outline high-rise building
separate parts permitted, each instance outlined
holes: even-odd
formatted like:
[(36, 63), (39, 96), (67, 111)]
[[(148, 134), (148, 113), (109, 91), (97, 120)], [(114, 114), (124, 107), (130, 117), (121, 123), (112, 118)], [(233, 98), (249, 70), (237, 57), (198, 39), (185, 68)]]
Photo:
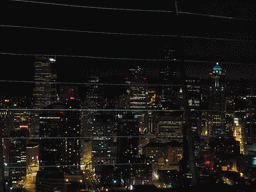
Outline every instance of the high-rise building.
[(159, 79), (158, 79), (160, 84), (164, 84), (164, 86), (158, 86), (157, 88), (158, 92), (157, 97), (161, 106), (162, 109), (180, 109), (180, 103), (178, 97), (179, 89), (181, 89), (177, 86), (177, 79), (175, 71), (168, 66), (165, 66), (160, 69)]
[[(53, 73), (52, 67), (53, 65), (56, 61), (56, 57), (38, 56), (36, 56), (35, 59), (34, 66), (35, 72), (34, 76), (35, 86), (33, 91), (34, 103), (34, 108), (36, 109), (40, 109), (49, 105), (57, 101), (57, 92), (56, 85), (53, 83), (57, 80), (57, 75)], [(34, 124), (33, 129), (31, 132), (36, 136), (38, 136), (39, 132), (39, 113), (35, 112), (33, 115), (33, 120)]]
[(52, 65), (56, 62), (56, 57), (36, 56), (36, 60), (34, 64), (35, 72), (34, 78), (35, 82), (35, 87), (33, 93), (34, 98), (35, 100), (34, 107), (37, 108), (42, 108), (53, 103), (57, 101), (57, 91), (55, 86), (56, 85), (51, 82), (55, 82), (57, 78), (57, 75), (53, 73), (52, 69)]
[(124, 99), (126, 96), (126, 100), (129, 100), (124, 102), (125, 106), (121, 106), (124, 108), (133, 110), (131, 113), (135, 115), (139, 122), (139, 132), (143, 134), (148, 133), (152, 130), (148, 127), (149, 123), (149, 116), (147, 111), (142, 111), (148, 108), (148, 104), (150, 103), (150, 99), (148, 98), (154, 98), (154, 91), (150, 91), (147, 85), (147, 79), (144, 75), (144, 68), (139, 67), (141, 66), (137, 66), (134, 68), (130, 68), (129, 70), (128, 77), (126, 77), (126, 82), (128, 86), (126, 91), (126, 95), (122, 98)]
[(11, 130), (10, 137), (14, 137), (14, 139), (9, 140), (8, 144), (9, 154), (9, 175), (11, 178), (13, 188), (15, 186), (25, 185), (24, 184), (26, 173), (26, 166), (27, 154), (26, 149), (28, 140), (24, 137), (29, 137), (29, 132), (27, 128), (21, 128), (20, 130), (12, 131)]
[(67, 85), (65, 86), (60, 86), (59, 89), (59, 93), (57, 97), (57, 100), (63, 102), (71, 98), (73, 98), (77, 100), (78, 98), (79, 100), (78, 90), (78, 86), (73, 86)]
[[(40, 136), (46, 139), (40, 139), (39, 144), (39, 167), (40, 171), (47, 170), (51, 170), (56, 169), (70, 175), (79, 174), (80, 172), (80, 147), (81, 143), (79, 138), (76, 138), (81, 136), (80, 123), (80, 112), (75, 110), (80, 108), (79, 102), (73, 99), (71, 99), (63, 103), (58, 103), (52, 104), (45, 108), (43, 108), (47, 111), (43, 111), (40, 115)], [(56, 137), (66, 137), (61, 139)], [(50, 141), (46, 138), (50, 138), (51, 143)], [(64, 108), (64, 111), (60, 110)], [(46, 110), (49, 109), (49, 111)]]
[(165, 112), (160, 112), (162, 113), (159, 113), (157, 128), (157, 132), (159, 137), (155, 138), (158, 143), (166, 143), (172, 141), (177, 141), (182, 142), (183, 138), (182, 129), (183, 121), (183, 117), (182, 112), (169, 113)]
[(28, 129), (31, 135), (32, 129), (34, 126), (32, 118), (32, 113), (28, 111), (25, 111), (24, 108), (29, 108), (32, 104), (31, 100), (25, 96), (23, 97), (9, 97), (4, 99), (2, 103), (2, 107), (8, 109), (8, 108), (17, 109), (15, 110), (1, 112), (1, 117), (3, 117), (4, 126), (2, 127), (3, 135), (9, 135), (11, 131), (20, 130), (20, 126), (28, 126)]
[[(82, 135), (88, 139), (83, 139), (82, 144), (82, 160), (84, 164), (93, 164), (92, 168), (95, 169), (96, 173), (99, 174), (103, 166), (99, 165), (106, 164), (112, 164), (116, 162), (116, 147), (112, 145), (114, 145), (114, 139), (112, 136), (116, 133), (115, 129), (116, 127), (114, 122), (115, 116), (112, 112), (96, 111), (90, 111), (90, 109), (104, 109), (108, 108), (110, 104), (107, 100), (104, 100), (103, 93), (103, 86), (99, 85), (100, 79), (96, 76), (92, 76), (88, 82), (92, 84), (87, 86), (87, 91), (86, 98), (84, 106), (85, 109), (89, 109), (88, 111), (83, 111), (81, 115), (82, 123)], [(115, 108), (112, 105), (111, 109)]]
[(193, 135), (200, 135), (201, 133), (201, 110), (200, 112), (201, 106), (201, 99), (202, 101), (201, 89), (200, 78), (187, 78), (186, 81), (187, 90), (188, 94), (188, 109), (190, 110), (189, 115), (190, 113), (190, 120), (191, 130)]
[(91, 85), (87, 85), (86, 103), (86, 106), (91, 109), (92, 108), (102, 108), (104, 105), (103, 95), (102, 90), (103, 92), (103, 87), (97, 84), (101, 81), (100, 80), (99, 77), (95, 76), (93, 76), (89, 79), (88, 83), (91, 83)]
[(212, 73), (209, 73), (210, 76), (212, 80), (212, 84), (210, 86), (210, 106), (209, 108), (211, 112), (210, 114), (212, 125), (210, 134), (225, 134), (224, 129), (225, 131), (225, 105), (226, 101), (225, 96), (226, 87), (225, 82), (225, 72), (219, 65), (219, 63), (215, 63), (217, 64), (213, 67), (213, 69)]
[(125, 185), (129, 185), (129, 171), (130, 167), (129, 163), (136, 163), (136, 159), (140, 157), (139, 148), (139, 144), (141, 140), (139, 137), (140, 133), (139, 132), (140, 120), (137, 115), (136, 115), (132, 112), (124, 112), (117, 115), (117, 120), (116, 118), (118, 135), (117, 142), (117, 163), (120, 170), (122, 170), (123, 175), (122, 176), (124, 180)]
[[(117, 150), (118, 156), (117, 161), (121, 163), (128, 163), (132, 161), (132, 159), (138, 158), (139, 156), (139, 151), (138, 147), (139, 143), (139, 137), (138, 139), (139, 133), (139, 125), (140, 121), (137, 115), (135, 115), (132, 113), (127, 112), (127, 113), (118, 114), (117, 120), (118, 140), (118, 152)], [(131, 136), (130, 138), (128, 137)], [(134, 136), (136, 137), (131, 137)]]
[[(112, 164), (116, 163), (116, 157), (117, 153), (116, 148), (113, 136), (116, 135), (115, 124), (115, 117), (113, 114), (105, 112), (101, 112), (100, 115), (94, 116), (93, 115), (92, 123), (93, 121), (92, 128), (92, 145), (91, 150), (92, 148), (92, 163), (93, 165), (100, 164)], [(99, 169), (100, 171), (100, 166), (98, 166), (94, 168), (96, 168), (97, 173)]]
[[(146, 79), (143, 75), (144, 71), (144, 69), (139, 66), (136, 66), (138, 67), (134, 69), (134, 68), (129, 69), (129, 75), (126, 79), (126, 83), (127, 83), (129, 86), (126, 91), (129, 96), (129, 102), (127, 107), (131, 109), (144, 109), (147, 107), (148, 87), (146, 86), (140, 85), (142, 84), (146, 84)], [(128, 84), (132, 84), (133, 85), (130, 85)]]

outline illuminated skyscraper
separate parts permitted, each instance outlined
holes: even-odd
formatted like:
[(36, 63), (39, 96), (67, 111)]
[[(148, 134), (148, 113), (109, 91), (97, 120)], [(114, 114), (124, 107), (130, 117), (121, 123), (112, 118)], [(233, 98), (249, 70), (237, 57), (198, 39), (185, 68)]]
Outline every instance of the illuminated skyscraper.
[(148, 123), (148, 114), (139, 110), (143, 109), (141, 110), (148, 108), (148, 104), (147, 104), (150, 100), (148, 99), (154, 96), (154, 93), (149, 94), (149, 90), (147, 84), (146, 78), (144, 76), (144, 69), (139, 66), (135, 66), (137, 67), (129, 69), (129, 75), (127, 79), (126, 77), (126, 83), (129, 85), (126, 91), (127, 92), (127, 96), (128, 102), (126, 102), (124, 108), (133, 109), (132, 114), (136, 114), (137, 118), (138, 118), (140, 123), (139, 128), (139, 132), (143, 133), (146, 132), (150, 131), (147, 129)]
[(225, 127), (225, 90), (225, 72), (219, 65), (219, 63), (215, 63), (217, 64), (213, 67), (213, 69), (212, 73), (208, 73), (212, 79), (212, 83), (210, 86), (210, 99), (211, 97), (210, 104), (210, 114), (212, 127), (211, 130), (211, 134), (226, 134), (224, 133)]
[(36, 60), (34, 64), (35, 70), (34, 80), (36, 81), (35, 83), (35, 87), (33, 92), (33, 96), (35, 100), (34, 107), (37, 108), (42, 108), (53, 103), (58, 100), (57, 99), (57, 92), (56, 88), (54, 84), (49, 82), (55, 82), (57, 78), (57, 75), (52, 72), (52, 65), (56, 62), (56, 58), (51, 57), (37, 56), (36, 55)]
[(12, 186), (16, 186), (23, 185), (26, 173), (26, 169), (27, 153), (26, 154), (27, 139), (24, 139), (24, 137), (28, 137), (29, 136), (29, 132), (27, 128), (21, 128), (20, 130), (12, 131), (11, 130), (10, 137), (16, 137), (16, 139), (9, 140), (8, 144), (9, 152), (9, 174), (11, 177), (12, 182)]
[(210, 91), (211, 90), (215, 92), (220, 91), (224, 91), (225, 81), (224, 83), (225, 79), (225, 71), (220, 67), (218, 61), (215, 66), (214, 65), (212, 73), (209, 74), (210, 76), (214, 81), (214, 85), (210, 87)]
[[(52, 104), (57, 101), (57, 91), (55, 86), (56, 85), (50, 82), (55, 82), (57, 75), (52, 73), (52, 65), (56, 62), (56, 58), (43, 56), (36, 56), (35, 59), (36, 61), (34, 62), (35, 76), (34, 74), (35, 86), (33, 91), (34, 103), (34, 108), (39, 109), (40, 109), (49, 105)], [(32, 128), (32, 133), (35, 133), (35, 136), (38, 136), (39, 132), (39, 113), (34, 113), (33, 118), (34, 122), (35, 122), (33, 127)]]
[(146, 82), (146, 78), (143, 77), (143, 75), (144, 69), (139, 66), (138, 66), (135, 68), (129, 69), (129, 76), (130, 77), (126, 78), (126, 83), (129, 84), (135, 84), (130, 86), (127, 89), (127, 94), (129, 95), (129, 99), (130, 101), (127, 107), (131, 109), (141, 109), (146, 108), (147, 102), (146, 102), (148, 95), (148, 91), (146, 86), (142, 86), (141, 84), (145, 84)]

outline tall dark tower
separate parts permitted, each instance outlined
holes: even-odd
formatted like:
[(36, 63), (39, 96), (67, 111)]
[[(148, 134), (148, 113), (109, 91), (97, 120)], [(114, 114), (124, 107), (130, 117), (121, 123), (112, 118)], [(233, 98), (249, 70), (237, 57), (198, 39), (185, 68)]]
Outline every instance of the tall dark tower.
[[(40, 161), (39, 168), (40, 171), (47, 170), (54, 170), (54, 166), (57, 172), (62, 170), (65, 174), (71, 175), (80, 173), (80, 138), (71, 138), (74, 137), (81, 137), (80, 122), (80, 112), (72, 109), (80, 109), (79, 102), (74, 99), (70, 99), (64, 103), (56, 103), (44, 108), (46, 111), (42, 112), (40, 116), (40, 137), (50, 137), (50, 143), (48, 139), (41, 139), (39, 142), (39, 157)], [(61, 139), (55, 137), (66, 137)], [(63, 111), (60, 109), (68, 109)]]
[(34, 81), (35, 79), (35, 87), (33, 91), (33, 95), (35, 99), (35, 105), (34, 103), (35, 108), (42, 108), (53, 103), (57, 101), (57, 92), (56, 88), (54, 84), (50, 83), (56, 81), (57, 77), (57, 75), (52, 72), (52, 65), (56, 62), (56, 58), (43, 56), (36, 56), (36, 60), (34, 64), (35, 70)]
[[(37, 109), (41, 109), (57, 101), (57, 91), (55, 86), (56, 85), (51, 82), (55, 82), (57, 78), (57, 75), (52, 72), (52, 67), (55, 62), (56, 64), (56, 58), (52, 57), (42, 56), (35, 56), (34, 68), (35, 72), (34, 78), (35, 82), (35, 86), (33, 90), (34, 104), (34, 108)], [(32, 135), (38, 136), (39, 132), (39, 114), (37, 111), (34, 115), (33, 120), (34, 120), (32, 128), (30, 131), (32, 132)]]
[(211, 123), (212, 125), (210, 134), (225, 134), (224, 129), (225, 131), (225, 93), (226, 89), (225, 82), (225, 71), (220, 67), (218, 61), (213, 68), (213, 69), (212, 73), (209, 73), (210, 77), (212, 78), (212, 82), (210, 86), (210, 109)]

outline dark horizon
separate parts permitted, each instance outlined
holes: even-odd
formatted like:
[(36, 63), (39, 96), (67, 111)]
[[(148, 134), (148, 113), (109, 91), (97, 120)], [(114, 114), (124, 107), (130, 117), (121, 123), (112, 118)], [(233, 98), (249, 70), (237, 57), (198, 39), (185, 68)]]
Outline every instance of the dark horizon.
[[(255, 3), (248, 1), (239, 2), (235, 1), (220, 2), (216, 0), (192, 2), (178, 2), (181, 34), (183, 38), (183, 46), (177, 38), (179, 24), (176, 19), (174, 2), (167, 4), (162, 3), (142, 5), (131, 3), (112, 3), (86, 2), (75, 0), (73, 5), (98, 7), (100, 8), (83, 8), (12, 1), (8, 3), (7, 10), (10, 9), (10, 13), (15, 11), (19, 17), (9, 17), (8, 26), (1, 26), (3, 37), (1, 53), (15, 53), (11, 55), (0, 54), (3, 64), (0, 73), (0, 79), (33, 80), (34, 70), (34, 56), (19, 56), (14, 54), (41, 54), (64, 55), (121, 58), (154, 59), (163, 59), (168, 55), (169, 59), (190, 60), (193, 62), (185, 62), (186, 75), (207, 78), (216, 62), (220, 63), (221, 67), (227, 71), (226, 79), (253, 79), (256, 72), (255, 48), (255, 34), (254, 27), (256, 18), (255, 9)], [(124, 77), (127, 67), (137, 65), (145, 65), (148, 76), (158, 77), (159, 66), (167, 64), (176, 67), (179, 63), (167, 62), (135, 61), (131, 60), (77, 58), (73, 57), (57, 57), (56, 67), (58, 78), (69, 81), (81, 81), (92, 74), (102, 76), (117, 76)], [(164, 10), (173, 12), (155, 12), (127, 11), (133, 8), (141, 10)], [(126, 10), (105, 10), (99, 7), (111, 7)], [(31, 15), (36, 18), (36, 22), (31, 19)], [(57, 29), (72, 30), (68, 32)], [(55, 0), (50, 3), (61, 3)], [(153, 36), (155, 35), (166, 35), (164, 36)], [(43, 11), (47, 9), (47, 14)]]

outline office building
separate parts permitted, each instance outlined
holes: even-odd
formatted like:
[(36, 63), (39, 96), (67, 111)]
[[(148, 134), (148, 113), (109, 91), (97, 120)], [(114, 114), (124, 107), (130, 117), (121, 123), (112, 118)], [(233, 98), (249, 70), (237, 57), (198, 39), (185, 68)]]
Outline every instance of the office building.
[(211, 133), (209, 133), (215, 135), (218, 134), (226, 134), (225, 131), (226, 127), (225, 122), (225, 112), (226, 108), (225, 107), (226, 99), (225, 90), (226, 92), (225, 75), (225, 70), (222, 69), (219, 65), (219, 63), (215, 63), (217, 64), (213, 67), (213, 69), (212, 73), (209, 73), (210, 76), (212, 80), (212, 84), (210, 86), (210, 104), (209, 108), (211, 111), (210, 116), (212, 124), (211, 127)]
[[(40, 137), (44, 138), (46, 139), (40, 139), (39, 144), (39, 167), (40, 171), (47, 170), (53, 170), (54, 168), (67, 174), (74, 175), (80, 173), (80, 147), (81, 143), (79, 138), (75, 138), (81, 136), (80, 123), (80, 112), (76, 110), (80, 108), (79, 102), (74, 99), (70, 99), (64, 103), (58, 103), (52, 104), (44, 108), (45, 109), (40, 115)], [(55, 137), (66, 137), (61, 139)], [(51, 139), (51, 142), (48, 140)], [(49, 109), (49, 111), (46, 110)]]
[[(56, 84), (53, 83), (57, 80), (57, 76), (53, 71), (53, 65), (56, 61), (56, 57), (39, 56), (35, 56), (34, 68), (35, 72), (34, 76), (35, 86), (33, 90), (33, 97), (34, 101), (33, 106), (36, 109), (41, 109), (55, 102), (57, 102), (57, 93)], [(33, 112), (33, 120), (34, 124), (33, 129), (31, 132), (36, 136), (38, 137), (39, 133), (39, 113), (35, 112), (34, 114)]]
[(25, 138), (29, 136), (29, 132), (27, 128), (25, 128), (21, 127), (20, 130), (12, 131), (11, 130), (10, 137), (14, 138), (9, 140), (7, 148), (9, 149), (9, 175), (11, 179), (12, 186), (14, 187), (14, 186), (18, 187), (24, 185), (26, 173), (26, 168), (27, 154), (26, 149), (28, 140)]
[(158, 114), (157, 134), (158, 137), (156, 139), (157, 142), (162, 143), (166, 143), (175, 140), (181, 142), (183, 141), (182, 127), (183, 123), (183, 117), (182, 112), (175, 112), (171, 113), (166, 112), (162, 112)]
[(67, 100), (71, 98), (73, 98), (77, 100), (79, 100), (78, 87), (79, 86), (68, 85), (64, 85), (66, 86), (60, 86), (59, 88), (59, 92), (57, 97), (57, 101), (64, 102)]
[(33, 93), (34, 98), (35, 100), (34, 107), (37, 108), (42, 108), (51, 104), (57, 101), (57, 91), (56, 87), (54, 83), (57, 79), (57, 75), (53, 73), (52, 67), (53, 65), (56, 61), (56, 57), (38, 56), (35, 57), (36, 60), (34, 64), (35, 72), (34, 78), (35, 82), (35, 87)]

